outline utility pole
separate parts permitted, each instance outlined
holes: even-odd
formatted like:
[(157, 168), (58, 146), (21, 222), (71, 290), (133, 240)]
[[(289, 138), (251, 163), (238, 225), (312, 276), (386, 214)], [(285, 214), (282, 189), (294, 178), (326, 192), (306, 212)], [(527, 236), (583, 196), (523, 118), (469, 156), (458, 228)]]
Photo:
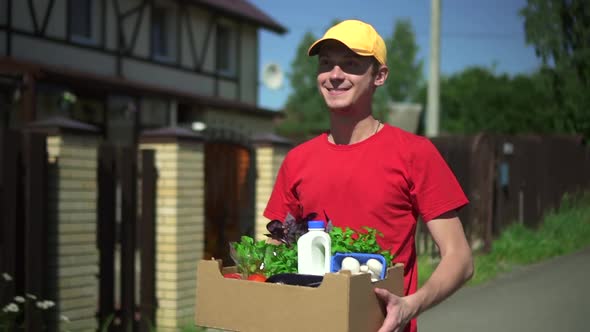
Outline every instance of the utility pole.
[(440, 95), (440, 91), (439, 87), (440, 83), (440, 0), (431, 0), (431, 30), (430, 49), (429, 72), (427, 104), (426, 123), (426, 137), (433, 137), (438, 136), (439, 132)]

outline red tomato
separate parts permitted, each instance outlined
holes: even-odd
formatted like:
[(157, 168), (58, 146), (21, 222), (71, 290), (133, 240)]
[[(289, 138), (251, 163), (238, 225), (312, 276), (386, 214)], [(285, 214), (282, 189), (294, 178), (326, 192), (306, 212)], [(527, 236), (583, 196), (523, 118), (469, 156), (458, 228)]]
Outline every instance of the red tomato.
[(241, 274), (237, 273), (227, 273), (223, 275), (224, 277), (224, 278), (241, 279), (242, 279), (242, 278)]
[(264, 275), (260, 274), (253, 274), (248, 277), (248, 280), (260, 282), (264, 282), (266, 281), (266, 277)]

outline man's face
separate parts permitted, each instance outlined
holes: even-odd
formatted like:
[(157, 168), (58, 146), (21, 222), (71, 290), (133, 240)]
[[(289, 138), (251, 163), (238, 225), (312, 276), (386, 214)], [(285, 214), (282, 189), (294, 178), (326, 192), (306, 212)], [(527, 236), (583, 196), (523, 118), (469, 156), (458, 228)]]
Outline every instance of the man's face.
[(354, 108), (370, 109), (372, 95), (376, 86), (381, 84), (376, 80), (379, 75), (374, 75), (373, 68), (373, 58), (360, 56), (355, 53), (339, 42), (328, 40), (323, 43), (319, 52), (319, 62), (317, 78), (318, 87), (329, 109), (333, 111), (348, 111)]

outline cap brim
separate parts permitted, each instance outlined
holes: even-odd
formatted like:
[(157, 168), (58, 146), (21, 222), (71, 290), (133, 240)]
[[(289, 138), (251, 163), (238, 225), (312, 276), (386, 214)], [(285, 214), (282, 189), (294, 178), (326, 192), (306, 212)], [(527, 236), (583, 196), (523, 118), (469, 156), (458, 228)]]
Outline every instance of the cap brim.
[[(328, 39), (323, 38), (316, 41), (309, 47), (308, 52), (308, 56), (313, 56), (318, 54), (320, 49), (320, 44), (325, 41), (332, 38), (326, 38)], [(337, 39), (333, 39), (331, 40), (335, 40)]]
[(322, 43), (328, 40), (332, 40), (336, 41), (340, 43), (351, 50), (353, 52), (361, 56), (374, 56), (374, 55), (370, 53), (362, 52), (353, 48), (352, 48), (344, 42), (338, 39), (332, 38), (322, 38), (313, 43), (308, 50), (308, 56), (313, 56), (318, 54), (321, 48), (322, 47), (320, 47)]

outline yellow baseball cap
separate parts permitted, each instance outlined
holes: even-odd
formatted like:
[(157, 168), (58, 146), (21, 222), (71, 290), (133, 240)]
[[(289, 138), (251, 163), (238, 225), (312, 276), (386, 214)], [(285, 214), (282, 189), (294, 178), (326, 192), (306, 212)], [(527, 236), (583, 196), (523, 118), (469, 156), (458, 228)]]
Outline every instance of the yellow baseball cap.
[(308, 56), (317, 55), (320, 49), (320, 44), (326, 40), (336, 40), (342, 43), (358, 55), (365, 56), (373, 56), (382, 64), (386, 64), (386, 60), (387, 52), (384, 40), (370, 24), (357, 20), (346, 20), (328, 29), (322, 38), (314, 42), (308, 50)]

